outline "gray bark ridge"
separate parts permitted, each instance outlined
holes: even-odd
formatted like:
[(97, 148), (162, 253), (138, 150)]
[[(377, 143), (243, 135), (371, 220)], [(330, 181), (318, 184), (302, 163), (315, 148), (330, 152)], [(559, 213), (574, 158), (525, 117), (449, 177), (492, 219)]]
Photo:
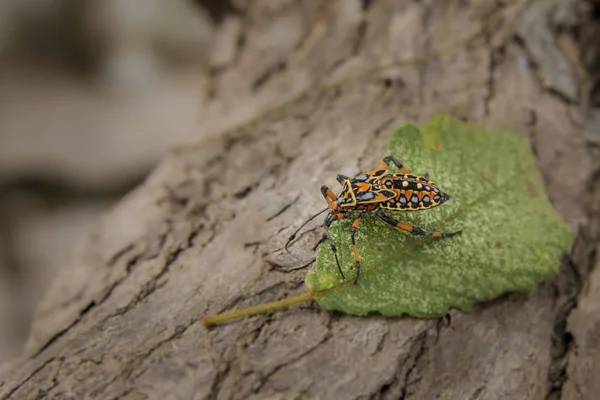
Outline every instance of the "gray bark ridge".
[[(215, 75), (215, 102), (235, 95), (261, 103), (252, 105), (251, 120), (214, 138), (174, 150), (141, 186), (124, 198), (99, 224), (51, 286), (37, 314), (26, 355), (0, 371), (0, 399), (50, 398), (289, 399), (395, 399), (399, 398), (496, 399), (592, 398), (586, 387), (598, 369), (600, 340), (587, 339), (600, 320), (597, 305), (599, 269), (592, 269), (595, 232), (588, 228), (599, 221), (600, 212), (580, 200), (598, 198), (600, 189), (587, 181), (598, 165), (587, 150), (578, 108), (569, 98), (549, 87), (532, 58), (544, 55), (527, 47), (533, 45), (517, 37), (516, 28), (527, 7), (527, 2), (401, 1), (385, 0), (374, 2), (250, 2), (241, 19), (245, 35), (233, 60)], [(288, 268), (299, 263), (281, 250), (292, 229), (321, 206), (320, 184), (334, 185), (337, 172), (349, 175), (371, 168), (385, 153), (386, 135), (403, 122), (423, 123), (439, 111), (489, 126), (519, 130), (530, 136), (553, 203), (571, 225), (582, 228), (571, 256), (565, 257), (559, 277), (527, 294), (513, 294), (479, 306), (469, 313), (452, 312), (450, 321), (348, 316), (320, 310), (313, 305), (300, 306), (207, 329), (199, 322), (203, 316), (302, 293), (305, 269)], [(308, 249), (320, 233), (316, 229), (302, 236), (294, 251), (306, 261), (313, 257)], [(250, 82), (244, 89), (232, 76), (243, 77)], [(583, 356), (590, 368), (578, 363)]]

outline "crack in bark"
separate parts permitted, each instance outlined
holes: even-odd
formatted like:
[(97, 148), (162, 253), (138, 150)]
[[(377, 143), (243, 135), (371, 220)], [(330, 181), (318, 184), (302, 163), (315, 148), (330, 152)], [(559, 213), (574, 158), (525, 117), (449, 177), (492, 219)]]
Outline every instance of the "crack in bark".
[[(547, 387), (546, 400), (557, 400), (563, 397), (563, 388), (568, 379), (567, 371), (569, 364), (569, 357), (576, 346), (576, 339), (569, 330), (568, 321), (572, 311), (576, 309), (580, 296), (583, 292), (583, 288), (597, 260), (596, 245), (598, 241), (598, 231), (594, 229), (600, 221), (600, 214), (592, 202), (586, 209), (587, 225), (581, 229), (571, 250), (570, 256), (563, 261), (561, 272), (555, 280), (554, 285), (558, 311), (555, 318), (552, 342), (550, 349), (551, 361), (547, 375)], [(590, 176), (588, 191), (592, 200), (600, 185), (597, 173)]]
[(132, 362), (126, 365), (121, 374), (123, 376), (127, 379), (131, 378), (133, 380), (139, 378), (146, 371), (142, 370), (134, 374), (136, 370), (145, 360), (149, 358), (159, 349), (165, 344), (169, 344), (173, 341), (181, 338), (188, 329), (200, 320), (199, 318), (195, 318), (184, 325), (180, 325), (176, 326), (173, 333), (166, 338), (155, 343), (152, 347), (142, 354), (136, 356)]
[(489, 51), (488, 55), (489, 59), (488, 75), (486, 83), (487, 92), (484, 97), (484, 114), (486, 117), (490, 115), (490, 105), (495, 95), (495, 83), (494, 76), (497, 66), (500, 65), (500, 60), (506, 43), (500, 43), (495, 46), (493, 42), (493, 38), (494, 18), (501, 14), (504, 7), (499, 3), (497, 1), (483, 19), (483, 27), (482, 32), (485, 44), (485, 46)]
[(54, 388), (58, 387), (60, 383), (58, 379), (59, 374), (64, 360), (63, 358), (59, 358), (57, 361), (59, 363), (52, 379), (52, 385), (47, 389), (38, 389), (38, 393), (35, 398), (35, 400), (43, 399), (44, 398), (48, 397), (50, 393)]
[(300, 265), (287, 267), (280, 264), (272, 260), (268, 259), (264, 260), (269, 266), (271, 270), (275, 270), (275, 271), (287, 274), (295, 271), (303, 269), (309, 266), (315, 262), (317, 258), (313, 258), (313, 259), (306, 262)]
[[(547, 372), (547, 381), (546, 400), (558, 400), (562, 398), (562, 392), (565, 382), (569, 379), (567, 375), (568, 361), (569, 356), (575, 344), (575, 339), (568, 329), (568, 321), (572, 311), (576, 308), (584, 285), (594, 264), (595, 256), (594, 244), (597, 238), (589, 237), (587, 233), (590, 229), (584, 228), (579, 233), (572, 247), (570, 255), (561, 261), (561, 270), (553, 282), (557, 309), (554, 321), (554, 329), (549, 350), (551, 360)], [(514, 34), (513, 43), (522, 50), (533, 72), (532, 76), (538, 88), (556, 98), (562, 103), (569, 105), (573, 102), (563, 94), (552, 88), (545, 87), (540, 70), (525, 42), (520, 36)], [(538, 140), (536, 127), (537, 119), (537, 114), (534, 109), (531, 114), (531, 123), (530, 138), (532, 149), (535, 155)], [(586, 219), (590, 227), (598, 222), (599, 217), (587, 212)], [(548, 181), (548, 172), (542, 171), (545, 181)], [(592, 194), (592, 189), (587, 191)], [(593, 176), (589, 179), (593, 182)]]
[[(449, 314), (445, 316), (432, 321), (418, 334), (412, 337), (412, 342), (408, 354), (398, 357), (396, 372), (391, 380), (382, 385), (380, 389), (371, 396), (371, 399), (393, 398), (404, 399), (411, 397), (414, 392), (414, 388), (421, 380), (420, 372), (425, 366), (427, 362), (425, 360), (431, 345), (437, 343), (442, 330), (446, 328), (450, 327), (451, 321)], [(383, 339), (381, 344), (383, 347)]]
[(265, 222), (269, 222), (283, 214), (286, 211), (293, 205), (298, 201), (301, 196), (301, 192), (290, 202), (285, 205), (278, 211), (274, 214), (266, 218)]
[(359, 54), (363, 47), (366, 37), (366, 33), (368, 24), (363, 13), (363, 19), (358, 26), (356, 36), (353, 47), (352, 51), (352, 55), (355, 56)]
[(327, 329), (328, 331), (319, 342), (317, 342), (314, 346), (307, 349), (295, 357), (285, 361), (284, 363), (274, 368), (269, 372), (263, 375), (261, 373), (261, 382), (259, 386), (250, 393), (255, 394), (259, 394), (262, 388), (267, 384), (269, 379), (278, 372), (285, 367), (291, 365), (312, 353), (328, 342), (333, 336), (331, 332), (331, 324), (332, 318), (329, 318), (327, 325)]
[[(143, 259), (147, 259), (144, 256), (146, 249), (132, 256), (125, 265), (126, 275), (112, 283), (98, 301), (93, 300), (86, 305), (80, 312), (78, 317), (63, 329), (57, 332), (51, 337), (35, 352), (28, 359), (34, 359), (55, 343), (81, 321), (92, 310), (101, 305), (108, 299), (116, 288), (129, 277), (134, 269), (134, 266)], [(108, 265), (113, 268), (119, 258), (128, 253), (136, 245), (128, 245), (113, 256), (108, 261), (113, 263)], [(161, 246), (164, 245), (164, 240), (161, 241)]]
[(405, 370), (406, 372), (401, 375), (401, 387), (399, 399), (405, 399), (414, 393), (410, 391), (410, 387), (420, 382), (420, 377), (418, 374), (420, 360), (425, 355), (428, 336), (427, 330), (416, 337), (409, 352), (410, 356), (408, 360), (408, 365)]
[(356, 32), (356, 36), (354, 40), (354, 44), (352, 46), (352, 56), (357, 56), (361, 51), (364, 46), (365, 42), (368, 25), (367, 18), (368, 13), (370, 8), (372, 4), (372, 0), (361, 0), (361, 13), (362, 11), (361, 19)]
[[(534, 108), (530, 112), (530, 121), (528, 121), (528, 125), (530, 128), (528, 134), (529, 135), (532, 152), (538, 160), (538, 140), (539, 142), (537, 127), (538, 119), (537, 112)], [(548, 174), (541, 170), (542, 175), (544, 179), (544, 182), (548, 182), (549, 178)]]
[[(120, 373), (116, 374), (109, 380), (105, 382), (100, 386), (90, 391), (90, 396), (93, 398), (97, 397), (106, 392), (107, 388), (121, 378), (126, 382), (131, 383), (145, 372), (145, 370), (141, 370), (138, 374), (134, 375), (134, 373), (139, 366), (157, 350), (163, 345), (182, 336), (187, 328), (200, 320), (198, 319), (191, 321), (188, 325), (182, 326), (177, 326), (173, 334), (166, 338), (156, 343), (148, 350), (144, 353), (136, 356), (120, 370)], [(131, 387), (126, 389), (113, 399), (120, 399), (124, 394), (132, 392), (135, 388)], [(91, 362), (96, 365), (102, 364), (102, 361), (98, 362), (90, 359), (82, 359), (82, 361)]]
[[(215, 376), (210, 389), (210, 394), (207, 399), (210, 400), (217, 400), (220, 391), (223, 383), (231, 370), (232, 361), (227, 360), (227, 361), (220, 363), (219, 370)], [(219, 357), (221, 359), (223, 358)]]
[(485, 385), (482, 385), (476, 389), (472, 396), (470, 396), (469, 400), (474, 400), (478, 399), (485, 390)]
[(128, 388), (123, 391), (116, 396), (112, 397), (111, 400), (119, 400), (125, 398), (125, 396), (126, 396), (134, 392), (135, 389), (133, 388)]
[(107, 266), (111, 267), (115, 265), (119, 260), (121, 258), (135, 248), (135, 247), (134, 243), (131, 243), (127, 245), (110, 257), (106, 264)]
[[(146, 250), (134, 255), (128, 260), (125, 266), (126, 275), (112, 283), (105, 292), (103, 296), (98, 301), (93, 300), (87, 304), (87, 306), (80, 311), (79, 316), (63, 329), (57, 332), (49, 339), (35, 352), (28, 359), (34, 359), (55, 343), (81, 321), (92, 310), (101, 305), (110, 297), (115, 289), (130, 276), (134, 269), (134, 266), (143, 259), (150, 259), (155, 257), (155, 255), (151, 255), (150, 257), (144, 257)], [(131, 251), (131, 249), (136, 247), (133, 245), (128, 245), (109, 259), (109, 266), (114, 267), (119, 258)], [(160, 236), (164, 238), (159, 241), (161, 247), (164, 246), (166, 234), (164, 233)]]
[(256, 186), (256, 182), (255, 184), (249, 185), (244, 188), (233, 194), (233, 197), (239, 200), (241, 200), (248, 196), (254, 189)]
[(33, 359), (37, 357), (41, 354), (47, 349), (55, 343), (81, 321), (91, 310), (105, 302), (110, 296), (113, 291), (126, 277), (114, 282), (108, 289), (99, 301), (92, 300), (84, 309), (80, 311), (79, 317), (72, 321), (68, 326), (61, 330), (55, 333), (51, 338), (47, 340), (45, 344), (41, 346), (38, 350), (29, 357), (29, 359)]
[[(114, 317), (123, 315), (132, 309), (141, 302), (155, 292), (158, 288), (163, 287), (158, 285), (158, 281), (169, 272), (171, 266), (185, 250), (191, 248), (194, 244), (193, 240), (204, 226), (200, 224), (200, 226), (192, 230), (188, 236), (186, 242), (181, 244), (167, 255), (165, 262), (161, 270), (144, 284), (135, 296), (132, 301), (125, 306), (116, 310), (117, 311), (100, 321), (101, 324)], [(206, 243), (202, 244), (201, 250), (209, 244), (215, 236), (211, 234)]]
[[(158, 350), (165, 344), (169, 344), (173, 341), (181, 338), (188, 329), (201, 320), (200, 318), (193, 318), (188, 323), (179, 325), (175, 327), (174, 332), (167, 337), (155, 343), (147, 350), (143, 353), (135, 356), (132, 360), (123, 367), (119, 374), (115, 374), (113, 378), (107, 382), (103, 384), (101, 389), (95, 392), (94, 396), (99, 395), (105, 391), (111, 384), (122, 378), (126, 381), (133, 382), (138, 378), (143, 375), (146, 369), (138, 370), (139, 367)], [(123, 393), (128, 393), (136, 389), (134, 387), (125, 389)], [(91, 360), (94, 364), (98, 364), (95, 361)], [(121, 395), (114, 398), (121, 398), (122, 394)]]
[[(434, 328), (431, 324), (424, 328), (422, 332), (412, 338), (412, 343), (407, 355), (403, 354), (398, 358), (396, 372), (390, 381), (383, 384), (377, 392), (373, 393), (370, 399), (376, 399), (387, 398), (391, 396), (398, 399), (405, 399), (411, 394), (408, 390), (412, 386), (420, 381), (420, 377), (416, 376), (420, 367), (420, 361), (427, 351), (427, 343), (433, 337), (428, 333)], [(443, 320), (439, 318), (435, 326), (436, 334), (436, 339), (441, 327), (439, 321)]]
[(39, 373), (56, 360), (56, 358), (52, 357), (47, 360), (43, 362), (40, 366), (33, 370), (27, 377), (14, 387), (6, 394), (0, 400), (6, 400), (10, 399), (12, 395)]
[(583, 286), (594, 264), (595, 256), (594, 241), (590, 238), (586, 237), (584, 233), (580, 232), (569, 257), (565, 257), (561, 266), (561, 271), (554, 282), (555, 296), (557, 300), (557, 312), (554, 323), (554, 330), (550, 350), (551, 360), (547, 375), (547, 387), (546, 400), (557, 400), (562, 398), (562, 389), (568, 378), (566, 374), (568, 365), (568, 357), (574, 346), (574, 338), (568, 328), (568, 320), (571, 313), (577, 306)]
[(120, 376), (116, 374), (113, 377), (106, 382), (103, 383), (100, 387), (96, 387), (92, 390), (90, 390), (90, 397), (93, 398), (97, 398), (100, 394), (104, 393), (109, 386), (118, 380)]
[(286, 70), (287, 63), (283, 61), (279, 61), (270, 67), (252, 83), (251, 88), (252, 92), (255, 93), (259, 91), (271, 80), (276, 76)]
[[(261, 382), (257, 388), (253, 389), (251, 393), (258, 394), (268, 381), (269, 378), (284, 367), (293, 363), (313, 352), (332, 337), (331, 330), (331, 325), (332, 317), (327, 320), (327, 332), (323, 339), (310, 348), (293, 358), (274, 368), (266, 374), (261, 374), (260, 371), (254, 371), (261, 375)], [(232, 369), (235, 359), (229, 360), (221, 354), (213, 359), (215, 365), (220, 364), (218, 371), (212, 383), (208, 399), (217, 399), (222, 386)], [(271, 292), (275, 292), (281, 288), (288, 289), (289, 282), (278, 282), (263, 289), (247, 297), (255, 300)], [(247, 346), (255, 342), (259, 336), (261, 330), (272, 320), (268, 315), (262, 317), (266, 319), (257, 327), (253, 330), (254, 334), (244, 340), (244, 345)], [(240, 296), (232, 302), (221, 312), (232, 309), (247, 299), (246, 297)]]
[(573, 105), (574, 101), (567, 96), (556, 89), (551, 87), (546, 87), (542, 78), (540, 68), (538, 64), (535, 60), (528, 47), (526, 43), (522, 38), (515, 34), (513, 42), (525, 53), (531, 70), (533, 72), (532, 77), (533, 75), (535, 81), (539, 88), (548, 94), (557, 99), (562, 103), (569, 105)]

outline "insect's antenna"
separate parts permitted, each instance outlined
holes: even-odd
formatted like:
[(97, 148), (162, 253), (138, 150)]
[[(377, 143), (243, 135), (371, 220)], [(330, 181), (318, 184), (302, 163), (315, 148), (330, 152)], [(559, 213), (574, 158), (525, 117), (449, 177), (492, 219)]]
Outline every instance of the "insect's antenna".
[(315, 218), (328, 210), (327, 206), (326, 208), (308, 218), (289, 238), (285, 246), (285, 250), (291, 255), (293, 256), (290, 252), (288, 248), (292, 240), (294, 240), (296, 236), (305, 225), (306, 225)]

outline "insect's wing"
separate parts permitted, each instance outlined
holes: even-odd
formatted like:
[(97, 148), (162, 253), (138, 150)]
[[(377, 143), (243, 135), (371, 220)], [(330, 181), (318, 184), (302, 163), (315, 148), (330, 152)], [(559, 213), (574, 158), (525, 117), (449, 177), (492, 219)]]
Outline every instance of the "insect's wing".
[(383, 189), (373, 189), (366, 192), (358, 194), (356, 199), (358, 203), (366, 204), (379, 203), (384, 202), (395, 197), (396, 195), (394, 191)]

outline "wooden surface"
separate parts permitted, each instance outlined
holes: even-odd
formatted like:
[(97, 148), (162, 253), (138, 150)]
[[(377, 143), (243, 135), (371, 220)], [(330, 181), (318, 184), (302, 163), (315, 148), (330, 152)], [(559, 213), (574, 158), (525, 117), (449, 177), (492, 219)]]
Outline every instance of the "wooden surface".
[[(520, 25), (530, 9), (524, 1), (382, 1), (280, 2), (251, 2), (240, 20), (242, 36), (229, 63), (214, 75), (214, 102), (224, 105), (227, 97), (248, 99), (248, 108), (230, 112), (250, 118), (234, 129), (174, 150), (146, 180), (99, 221), (91, 236), (54, 280), (37, 312), (26, 355), (0, 369), (0, 399), (50, 398), (197, 399), (426, 399), (562, 399), (596, 398), (600, 368), (600, 268), (593, 269), (595, 244), (598, 235), (600, 183), (592, 178), (600, 163), (585, 141), (585, 129), (577, 101), (576, 67), (551, 40), (556, 2), (547, 1), (524, 30)], [(206, 315), (302, 293), (305, 269), (292, 270), (300, 263), (281, 251), (287, 237), (302, 220), (323, 206), (320, 184), (334, 185), (337, 172), (349, 175), (374, 167), (386, 151), (386, 138), (395, 127), (406, 122), (422, 123), (439, 111), (488, 126), (518, 130), (530, 136), (553, 203), (579, 235), (572, 254), (563, 260), (559, 276), (528, 294), (508, 295), (466, 313), (451, 312), (451, 319), (421, 320), (407, 318), (355, 317), (322, 311), (309, 304), (208, 329), (199, 322)], [(320, 233), (316, 228), (302, 237), (294, 251), (308, 261), (312, 256), (309, 249)], [(209, 119), (198, 124), (199, 134), (218, 123)], [(558, 57), (562, 66), (543, 67)], [(540, 40), (553, 51), (539, 51)]]

